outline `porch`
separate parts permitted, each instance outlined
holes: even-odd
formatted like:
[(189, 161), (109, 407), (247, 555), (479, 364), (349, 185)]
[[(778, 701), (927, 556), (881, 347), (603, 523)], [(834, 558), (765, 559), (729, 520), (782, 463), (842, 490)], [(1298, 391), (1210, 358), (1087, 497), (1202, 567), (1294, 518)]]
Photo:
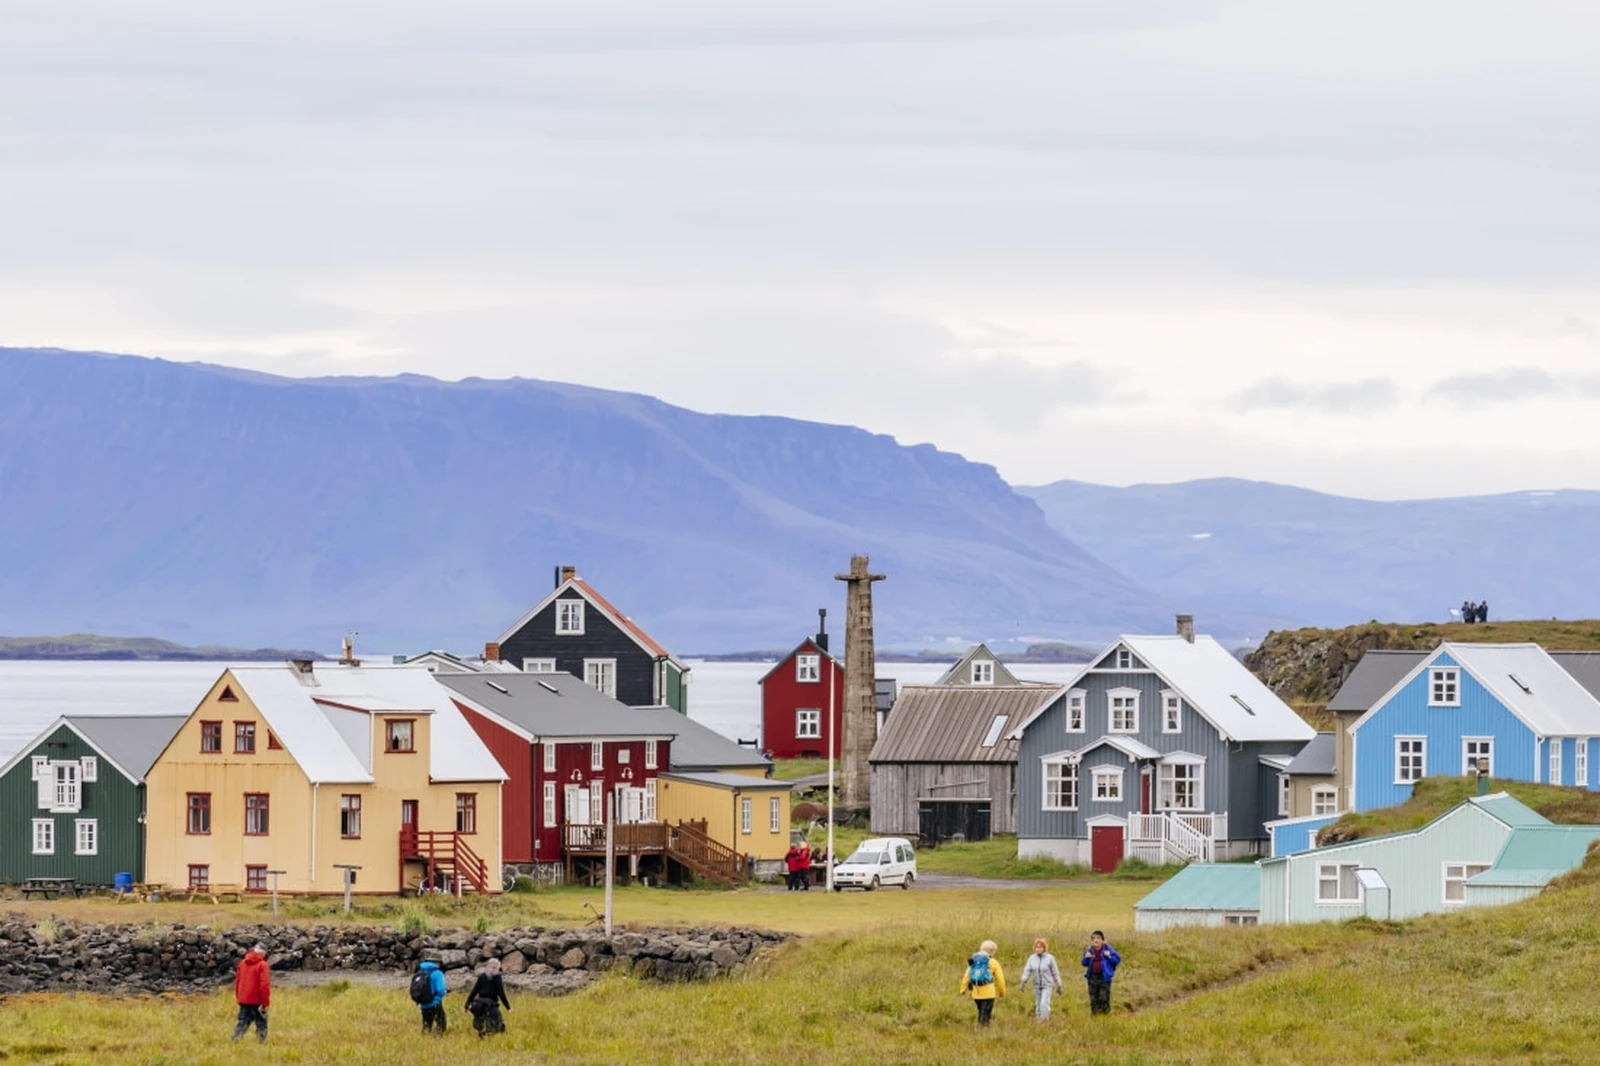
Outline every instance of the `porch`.
[(1192, 862), (1213, 863), (1226, 848), (1228, 840), (1228, 814), (1174, 811), (1164, 811), (1150, 814), (1132, 813), (1128, 815), (1124, 857), (1138, 859), (1154, 865), (1184, 864)]
[[(741, 883), (749, 878), (746, 857), (709, 837), (705, 821), (681, 821), (675, 824), (660, 822), (622, 822), (609, 827), (613, 842), (612, 855), (628, 862), (624, 879), (638, 878), (644, 868), (652, 866), (665, 872), (668, 859), (695, 876), (725, 884)], [(563, 853), (568, 884), (603, 879), (606, 861), (608, 827), (603, 824), (568, 823), (562, 827)]]

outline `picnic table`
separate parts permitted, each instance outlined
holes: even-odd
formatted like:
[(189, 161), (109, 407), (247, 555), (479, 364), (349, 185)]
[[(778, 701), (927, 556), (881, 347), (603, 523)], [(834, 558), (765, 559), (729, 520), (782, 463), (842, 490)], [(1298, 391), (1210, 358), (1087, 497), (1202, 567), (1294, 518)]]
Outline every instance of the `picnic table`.
[(166, 883), (154, 882), (134, 882), (128, 886), (128, 891), (115, 893), (115, 901), (119, 903), (129, 900), (145, 902), (160, 898), (168, 894), (168, 889)]
[(67, 877), (30, 877), (23, 881), (21, 887), (25, 899), (30, 899), (35, 893), (42, 894), (47, 900), (69, 892), (76, 898), (81, 892), (75, 878)]
[(241, 886), (236, 884), (206, 884), (204, 885), (191, 885), (188, 890), (188, 902), (194, 902), (197, 896), (209, 898), (214, 905), (220, 903), (223, 898), (230, 898), (234, 902), (243, 902), (243, 891)]

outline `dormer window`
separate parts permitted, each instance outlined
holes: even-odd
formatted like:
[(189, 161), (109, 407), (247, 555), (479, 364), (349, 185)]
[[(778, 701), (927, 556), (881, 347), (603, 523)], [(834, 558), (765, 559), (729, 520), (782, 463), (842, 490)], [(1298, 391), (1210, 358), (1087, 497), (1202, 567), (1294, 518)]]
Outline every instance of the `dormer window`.
[(985, 659), (979, 659), (971, 662), (971, 683), (975, 685), (992, 685), (994, 681), (994, 661)]
[(391, 752), (414, 752), (414, 720), (387, 720), (386, 725), (386, 735), (385, 750)]
[(796, 681), (803, 683), (814, 683), (820, 681), (820, 654), (801, 654), (796, 657)]
[(556, 615), (555, 632), (559, 635), (583, 635), (585, 631), (585, 602), (580, 599), (561, 599), (556, 602)]
[(1430, 670), (1429, 706), (1460, 706), (1459, 670), (1455, 668), (1434, 668)]

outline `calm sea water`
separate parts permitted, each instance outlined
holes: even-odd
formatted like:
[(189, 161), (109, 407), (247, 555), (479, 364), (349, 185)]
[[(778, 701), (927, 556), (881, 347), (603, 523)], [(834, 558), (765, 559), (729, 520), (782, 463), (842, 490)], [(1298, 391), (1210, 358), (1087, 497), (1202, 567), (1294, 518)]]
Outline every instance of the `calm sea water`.
[[(188, 715), (223, 670), (225, 663), (63, 662), (0, 661), (0, 763), (7, 760), (60, 716), (72, 714)], [(690, 660), (689, 716), (732, 739), (755, 740), (760, 734), (759, 679), (771, 669), (772, 663), (722, 663)], [(878, 676), (896, 678), (902, 685), (933, 682), (947, 669), (944, 664), (924, 663), (880, 663)], [(1077, 668), (1066, 664), (1044, 664), (1015, 667), (1021, 678), (1043, 681), (1065, 681)]]

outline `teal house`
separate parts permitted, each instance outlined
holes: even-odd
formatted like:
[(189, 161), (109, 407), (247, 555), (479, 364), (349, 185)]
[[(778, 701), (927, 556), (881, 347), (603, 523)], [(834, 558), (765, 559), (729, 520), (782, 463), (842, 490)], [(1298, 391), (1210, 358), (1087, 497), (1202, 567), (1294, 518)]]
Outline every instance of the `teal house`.
[(1260, 920), (1262, 924), (1339, 920), (1363, 916), (1379, 919), (1402, 919), (1465, 908), (1511, 902), (1535, 894), (1553, 878), (1581, 864), (1590, 842), (1600, 837), (1600, 826), (1557, 826), (1506, 793), (1469, 798), (1416, 830), (1363, 839), (1260, 861)]
[(1261, 874), (1255, 863), (1189, 864), (1134, 906), (1135, 930), (1154, 931), (1180, 926), (1253, 926), (1259, 923)]
[(117, 873), (129, 873), (136, 882), (144, 880), (145, 774), (187, 718), (183, 716), (105, 716), (75, 715), (61, 717), (0, 768), (0, 883), (16, 884), (29, 877), (70, 877), (85, 885), (113, 885)]

